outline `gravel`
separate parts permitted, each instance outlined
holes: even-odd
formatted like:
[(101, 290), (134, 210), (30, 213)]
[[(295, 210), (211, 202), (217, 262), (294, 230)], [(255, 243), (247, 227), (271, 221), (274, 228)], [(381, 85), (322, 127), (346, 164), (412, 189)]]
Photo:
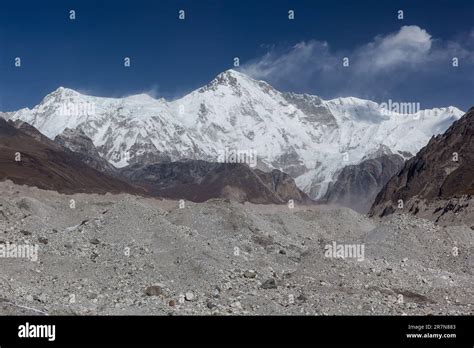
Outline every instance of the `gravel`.
[[(180, 210), (178, 201), (158, 200), (127, 195), (61, 194), (13, 184), (9, 181), (0, 183), (0, 240), (4, 243), (38, 245), (38, 260), (34, 262), (26, 258), (0, 258), (0, 315), (120, 315), (133, 314), (156, 315), (327, 315), (349, 314), (356, 315), (441, 315), (473, 315), (473, 230), (468, 225), (442, 225), (410, 215), (395, 214), (383, 219), (372, 219), (348, 209), (328, 206), (300, 206), (290, 209), (286, 206), (242, 204), (221, 200), (213, 200), (197, 204), (189, 202)], [(364, 245), (364, 259), (327, 257), (325, 247), (334, 243), (348, 245)], [(75, 200), (75, 209), (70, 208), (71, 199)]]

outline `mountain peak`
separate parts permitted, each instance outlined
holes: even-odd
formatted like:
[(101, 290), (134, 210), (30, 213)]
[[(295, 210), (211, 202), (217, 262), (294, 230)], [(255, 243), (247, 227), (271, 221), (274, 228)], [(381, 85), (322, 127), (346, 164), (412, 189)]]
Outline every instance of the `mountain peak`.
[(260, 89), (264, 89), (266, 91), (273, 90), (273, 87), (267, 83), (263, 81), (256, 80), (242, 72), (233, 69), (229, 69), (219, 74), (210, 82), (205, 86), (199, 89), (198, 92), (202, 93), (209, 90), (216, 91), (218, 88), (223, 87), (230, 88), (234, 94), (240, 95), (240, 93), (243, 89), (252, 90), (256, 87)]
[(124, 98), (130, 101), (141, 103), (153, 102), (159, 100), (163, 100), (163, 98), (157, 99), (153, 98), (153, 97), (146, 93), (142, 93), (138, 94), (130, 95)]
[(50, 93), (45, 96), (42, 103), (50, 101), (58, 102), (59, 101), (65, 100), (76, 97), (81, 96), (81, 94), (73, 89), (67, 88), (61, 86), (57, 88), (57, 89)]
[(216, 82), (219, 84), (232, 85), (236, 85), (237, 83), (242, 81), (251, 79), (250, 77), (233, 69), (229, 69), (217, 75), (211, 82), (211, 83)]
[(222, 76), (238, 78), (250, 78), (249, 76), (245, 74), (234, 69), (228, 69), (219, 74), (217, 77)]
[(60, 86), (54, 91), (50, 94), (62, 95), (69, 96), (77, 95), (81, 95), (80, 93), (72, 89), (66, 87)]

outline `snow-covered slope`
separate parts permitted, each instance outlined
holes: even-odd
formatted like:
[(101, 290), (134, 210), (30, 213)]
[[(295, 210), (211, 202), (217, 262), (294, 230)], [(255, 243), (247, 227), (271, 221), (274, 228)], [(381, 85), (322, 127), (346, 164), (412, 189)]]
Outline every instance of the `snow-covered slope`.
[(147, 95), (136, 95), (124, 98), (106, 98), (83, 95), (70, 89), (60, 88), (45, 97), (41, 103), (34, 108), (3, 114), (5, 118), (20, 119), (31, 124), (52, 139), (67, 128), (79, 128), (92, 139), (100, 154), (117, 167), (123, 167), (131, 163), (164, 159), (176, 160), (185, 158), (217, 161), (222, 153), (230, 150), (249, 151), (258, 156), (258, 167), (265, 169), (279, 169), (293, 176), (300, 187), (314, 198), (319, 198), (325, 193), (328, 183), (333, 180), (334, 174), (348, 164), (354, 164), (371, 157), (376, 151), (400, 153), (406, 156), (413, 155), (426, 144), (432, 135), (441, 133), (464, 113), (453, 107), (423, 111), (415, 115), (389, 114), (377, 103), (350, 97), (324, 100), (316, 96), (279, 92), (263, 81), (257, 81), (239, 72), (229, 70), (220, 74), (207, 85), (177, 100), (154, 99)]

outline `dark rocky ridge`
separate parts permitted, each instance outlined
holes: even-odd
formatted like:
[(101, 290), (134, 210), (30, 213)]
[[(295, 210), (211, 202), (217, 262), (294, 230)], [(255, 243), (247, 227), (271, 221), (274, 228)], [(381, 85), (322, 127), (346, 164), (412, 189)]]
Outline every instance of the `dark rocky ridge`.
[(401, 156), (394, 154), (390, 154), (371, 159), (368, 159), (356, 165), (351, 165), (344, 167), (337, 177), (336, 181), (329, 186), (327, 192), (321, 201), (324, 203), (341, 205), (347, 207), (364, 214), (369, 211), (377, 194), (393, 175), (397, 174), (399, 170), (403, 167), (404, 161)]
[(407, 209), (416, 214), (419, 210), (417, 204), (422, 201), (425, 206), (441, 201), (446, 201), (458, 198), (465, 199), (474, 195), (474, 108), (471, 108), (464, 116), (453, 124), (444, 134), (432, 137), (428, 144), (413, 158), (407, 161), (400, 173), (391, 178), (378, 195), (370, 211), (370, 215), (386, 215), (394, 212), (398, 207), (398, 200), (404, 201), (403, 209)]
[(79, 129), (72, 129), (66, 128), (61, 134), (55, 137), (54, 142), (76, 153), (81, 160), (93, 168), (101, 172), (117, 176), (118, 170), (106, 160), (102, 158), (90, 138), (85, 135), (86, 134)]
[(241, 163), (214, 163), (198, 160), (188, 160), (175, 162), (163, 162), (150, 165), (131, 165), (122, 169), (121, 174), (135, 184), (145, 187), (151, 194), (161, 197), (175, 199), (185, 199), (195, 202), (203, 202), (213, 198), (224, 198), (241, 202), (248, 201), (248, 202), (264, 204), (268, 203), (279, 204), (287, 203), (291, 199), (300, 203), (308, 203), (312, 202), (310, 198), (298, 188), (290, 176), (277, 170), (267, 173), (256, 169), (252, 169)]
[[(136, 194), (141, 194), (145, 192), (121, 180), (100, 172), (88, 166), (74, 153), (51, 141), (33, 127), (25, 123), (14, 123), (0, 118), (0, 180), (10, 180), (17, 184), (37, 187), (42, 189), (53, 190), (63, 193), (104, 193), (108, 192), (115, 193), (122, 192)], [(21, 160), (16, 162), (15, 158), (18, 152), (21, 156)]]

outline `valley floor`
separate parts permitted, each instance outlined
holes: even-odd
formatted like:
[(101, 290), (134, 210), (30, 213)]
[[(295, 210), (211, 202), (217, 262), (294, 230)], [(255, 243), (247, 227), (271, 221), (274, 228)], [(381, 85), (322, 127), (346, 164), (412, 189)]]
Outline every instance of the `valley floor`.
[[(242, 204), (221, 200), (214, 200), (198, 204), (187, 202), (181, 209), (177, 201), (149, 199), (130, 195), (61, 194), (13, 184), (9, 181), (0, 183), (0, 244), (39, 245), (37, 262), (22, 258), (0, 258), (0, 315), (28, 314), (113, 315), (135, 314), (156, 315), (236, 314), (261, 315), (291, 314), (296, 315), (334, 315), (473, 314), (474, 303), (473, 251), (474, 231), (467, 226), (443, 226), (409, 215), (393, 215), (383, 219), (372, 219), (348, 209), (328, 206), (297, 206), (291, 209), (287, 206)], [(341, 244), (364, 245), (364, 260), (325, 257), (325, 246), (334, 242)]]

